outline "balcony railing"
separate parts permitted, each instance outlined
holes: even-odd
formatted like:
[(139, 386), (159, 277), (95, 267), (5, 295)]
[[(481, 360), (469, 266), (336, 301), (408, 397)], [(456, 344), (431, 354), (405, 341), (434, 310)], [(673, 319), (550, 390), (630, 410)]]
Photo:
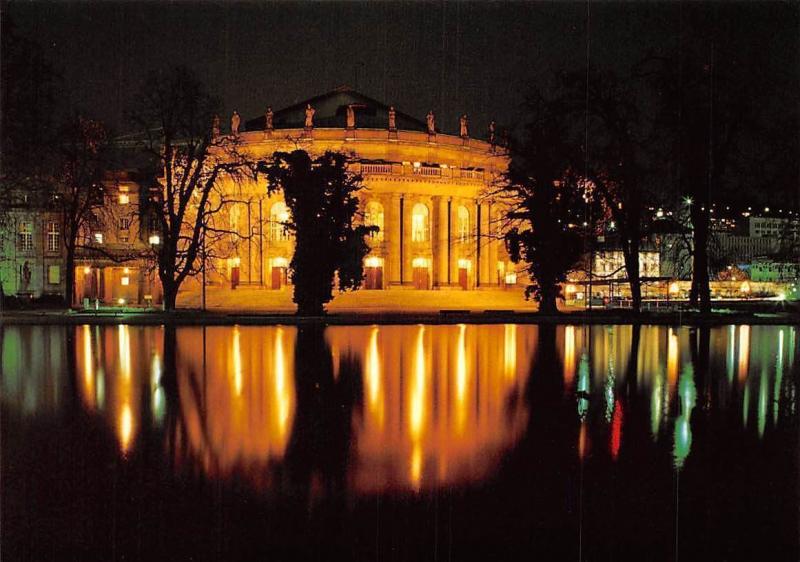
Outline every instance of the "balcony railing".
[(361, 164), (361, 174), (392, 174), (392, 168), (391, 164)]
[(418, 175), (429, 176), (442, 176), (442, 169), (438, 167), (425, 166), (413, 167), (413, 173)]

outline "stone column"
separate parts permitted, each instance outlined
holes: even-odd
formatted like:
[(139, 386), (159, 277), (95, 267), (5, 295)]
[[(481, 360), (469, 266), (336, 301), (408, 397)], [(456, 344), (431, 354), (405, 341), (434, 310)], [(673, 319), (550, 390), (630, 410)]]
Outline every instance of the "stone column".
[(498, 206), (489, 201), (487, 206), (488, 224), (488, 228), (487, 232), (489, 236), (487, 245), (489, 282), (491, 286), (498, 286), (497, 271), (498, 251), (499, 241), (497, 237), (499, 230), (498, 218)]
[(433, 283), (435, 287), (447, 286), (447, 276), (448, 232), (447, 199), (440, 196), (434, 196), (432, 205), (433, 231)]
[(401, 243), (402, 247), (402, 285), (412, 285), (413, 279), (412, 262), (413, 258), (412, 253), (412, 213), (415, 200), (405, 197), (404, 202), (401, 206), (402, 211), (401, 222), (403, 226)]
[(482, 287), (488, 285), (492, 279), (489, 258), (489, 237), (490, 229), (489, 231), (490, 205), (483, 203), (480, 207), (480, 229), (481, 235), (478, 242), (481, 246), (480, 251), (480, 283)]
[(384, 237), (384, 243), (389, 252), (385, 260), (386, 270), (386, 277), (385, 284), (387, 287), (400, 284), (400, 213), (400, 202), (401, 196), (398, 194), (391, 194), (387, 202), (384, 203), (385, 214), (384, 221), (385, 230)]

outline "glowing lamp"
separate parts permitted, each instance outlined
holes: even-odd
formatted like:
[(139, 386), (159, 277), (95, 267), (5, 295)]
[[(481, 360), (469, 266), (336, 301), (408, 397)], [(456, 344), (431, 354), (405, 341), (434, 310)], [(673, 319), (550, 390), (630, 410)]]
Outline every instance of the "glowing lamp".
[(149, 242), (152, 245), (159, 245), (160, 243), (160, 236), (156, 234), (150, 235)]
[(84, 274), (87, 274), (91, 273), (91, 267), (87, 266), (86, 265), (83, 269)]
[(740, 285), (739, 291), (743, 293), (749, 293), (751, 289), (750, 284), (746, 281)]
[(125, 300), (124, 298), (119, 298), (117, 302), (118, 302), (119, 305), (124, 305), (126, 301)]
[(377, 268), (381, 266), (381, 259), (377, 257), (373, 256), (366, 258), (365, 262), (365, 266), (371, 268)]
[(669, 293), (674, 295), (678, 293), (679, 291), (679, 285), (677, 282), (673, 281), (669, 286)]

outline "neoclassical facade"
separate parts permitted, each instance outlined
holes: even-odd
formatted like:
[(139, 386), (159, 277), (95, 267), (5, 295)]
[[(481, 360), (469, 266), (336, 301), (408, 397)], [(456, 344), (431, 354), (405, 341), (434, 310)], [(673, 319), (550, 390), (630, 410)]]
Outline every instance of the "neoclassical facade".
[[(243, 149), (256, 159), (268, 159), (275, 151), (305, 150), (314, 156), (329, 150), (351, 154), (353, 171), (362, 175), (365, 188), (359, 195), (361, 220), (380, 229), (370, 240), (371, 251), (365, 262), (365, 289), (468, 289), (497, 288), (516, 284), (516, 270), (506, 255), (499, 233), (502, 208), (490, 195), (494, 184), (507, 165), (507, 155), (492, 142), (438, 132), (431, 117), (425, 123), (351, 90), (344, 87), (323, 95), (247, 122), (235, 133)], [(287, 268), (292, 256), (292, 241), (282, 224), (288, 219), (288, 210), (279, 194), (267, 196), (263, 179), (247, 184), (231, 184), (226, 187), (237, 201), (229, 206), (230, 229), (240, 234), (214, 266), (217, 275), (212, 282), (282, 289), (288, 283)], [(466, 119), (462, 119), (462, 133), (466, 132)], [(231, 126), (238, 127), (238, 114)]]

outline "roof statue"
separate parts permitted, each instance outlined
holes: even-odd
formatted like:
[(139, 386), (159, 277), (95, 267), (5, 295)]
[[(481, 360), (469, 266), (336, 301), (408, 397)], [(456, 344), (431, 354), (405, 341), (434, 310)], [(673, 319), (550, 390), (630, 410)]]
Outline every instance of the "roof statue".
[(460, 137), (464, 138), (468, 137), (468, 122), (467, 115), (463, 114), (459, 119), (460, 127)]
[(396, 112), (393, 106), (390, 106), (388, 110), (388, 129), (392, 131), (397, 130), (396, 117)]
[(238, 137), (241, 119), (237, 111), (234, 109), (231, 119), (231, 134)]
[(273, 128), (273, 120), (274, 114), (271, 106), (268, 106), (265, 115), (265, 130), (271, 131)]
[(220, 135), (220, 116), (215, 114), (212, 121), (212, 138), (217, 139)]
[(355, 115), (354, 104), (348, 104), (346, 108), (346, 128), (350, 129), (354, 129), (356, 124)]
[(432, 110), (430, 110), (426, 117), (427, 131), (429, 135), (435, 134), (435, 118), (434, 114)]
[(496, 138), (495, 137), (495, 133), (496, 125), (494, 120), (493, 120), (489, 123), (488, 130), (488, 139), (490, 144), (494, 145), (495, 143)]
[(315, 113), (315, 109), (314, 109), (309, 102), (305, 110), (305, 118), (304, 125), (306, 129), (313, 129), (313, 118)]

